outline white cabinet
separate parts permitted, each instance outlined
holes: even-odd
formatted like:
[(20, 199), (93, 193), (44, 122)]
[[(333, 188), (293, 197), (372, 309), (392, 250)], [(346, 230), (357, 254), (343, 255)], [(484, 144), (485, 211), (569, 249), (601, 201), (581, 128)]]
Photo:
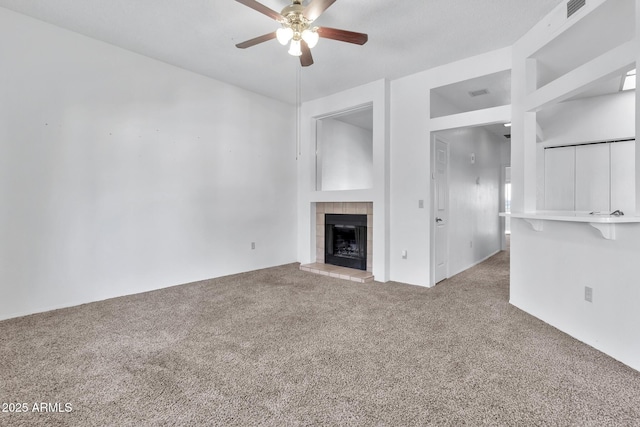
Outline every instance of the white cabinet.
[(609, 154), (610, 144), (594, 144), (588, 145), (577, 146), (575, 152), (575, 211), (592, 211), (605, 212), (610, 210), (610, 167)]
[(635, 141), (624, 141), (610, 145), (611, 153), (611, 210), (620, 210), (627, 214), (633, 214), (635, 210)]
[(575, 211), (575, 146), (569, 147), (562, 147), (545, 150), (545, 182), (544, 186), (545, 204), (544, 209), (549, 210), (564, 210)]
[(630, 214), (635, 213), (635, 141), (612, 142), (561, 147), (546, 147), (544, 159), (544, 201), (546, 210), (610, 212), (617, 209)]

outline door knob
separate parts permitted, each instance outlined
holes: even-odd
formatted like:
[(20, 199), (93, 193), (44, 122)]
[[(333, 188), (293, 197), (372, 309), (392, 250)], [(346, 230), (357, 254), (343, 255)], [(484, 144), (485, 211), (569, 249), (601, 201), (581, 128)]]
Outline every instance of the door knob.
[(442, 218), (436, 217), (436, 222), (442, 222), (443, 221)]

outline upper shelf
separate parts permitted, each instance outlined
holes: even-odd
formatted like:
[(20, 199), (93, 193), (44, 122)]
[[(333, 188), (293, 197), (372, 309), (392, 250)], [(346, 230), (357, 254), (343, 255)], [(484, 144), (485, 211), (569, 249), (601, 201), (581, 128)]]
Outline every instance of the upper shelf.
[(604, 54), (558, 78), (528, 95), (525, 101), (525, 110), (535, 112), (570, 98), (617, 76), (622, 76), (634, 67), (637, 52), (636, 41), (632, 40), (608, 51)]
[(599, 0), (592, 0), (579, 12), (567, 18), (559, 14), (556, 18), (560, 21), (565, 20), (551, 40), (530, 56), (536, 63), (535, 89), (539, 89), (571, 71), (579, 68), (614, 49), (635, 38), (636, 30), (636, 21), (635, 0), (617, 0), (613, 1)]

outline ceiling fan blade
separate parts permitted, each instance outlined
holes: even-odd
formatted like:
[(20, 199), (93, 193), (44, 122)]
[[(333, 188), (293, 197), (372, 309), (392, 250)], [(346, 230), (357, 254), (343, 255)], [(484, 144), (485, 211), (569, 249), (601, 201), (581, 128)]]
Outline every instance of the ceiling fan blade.
[(268, 41), (272, 39), (276, 38), (276, 32), (272, 32), (243, 42), (238, 44), (236, 44), (236, 47), (243, 49)]
[(318, 27), (317, 31), (319, 36), (325, 38), (346, 42), (361, 45), (365, 44), (368, 40), (368, 34), (360, 33), (337, 29), (325, 27)]
[(337, 0), (312, 0), (310, 4), (307, 5), (303, 12), (303, 14), (308, 20), (313, 21), (317, 19), (325, 10), (333, 4)]
[(314, 63), (310, 48), (308, 47), (307, 43), (303, 40), (301, 40), (301, 47), (302, 55), (300, 56), (300, 60), (301, 66), (306, 67), (311, 65)]
[(236, 0), (236, 1), (257, 11), (277, 21), (282, 21), (285, 19), (281, 14), (258, 2), (254, 0)]

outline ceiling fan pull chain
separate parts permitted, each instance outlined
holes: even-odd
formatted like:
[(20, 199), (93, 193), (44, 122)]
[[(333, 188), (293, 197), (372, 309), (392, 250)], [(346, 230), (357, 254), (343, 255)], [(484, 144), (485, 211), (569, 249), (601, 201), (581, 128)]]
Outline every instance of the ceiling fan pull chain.
[(301, 155), (301, 66), (296, 65), (296, 160), (298, 160)]

